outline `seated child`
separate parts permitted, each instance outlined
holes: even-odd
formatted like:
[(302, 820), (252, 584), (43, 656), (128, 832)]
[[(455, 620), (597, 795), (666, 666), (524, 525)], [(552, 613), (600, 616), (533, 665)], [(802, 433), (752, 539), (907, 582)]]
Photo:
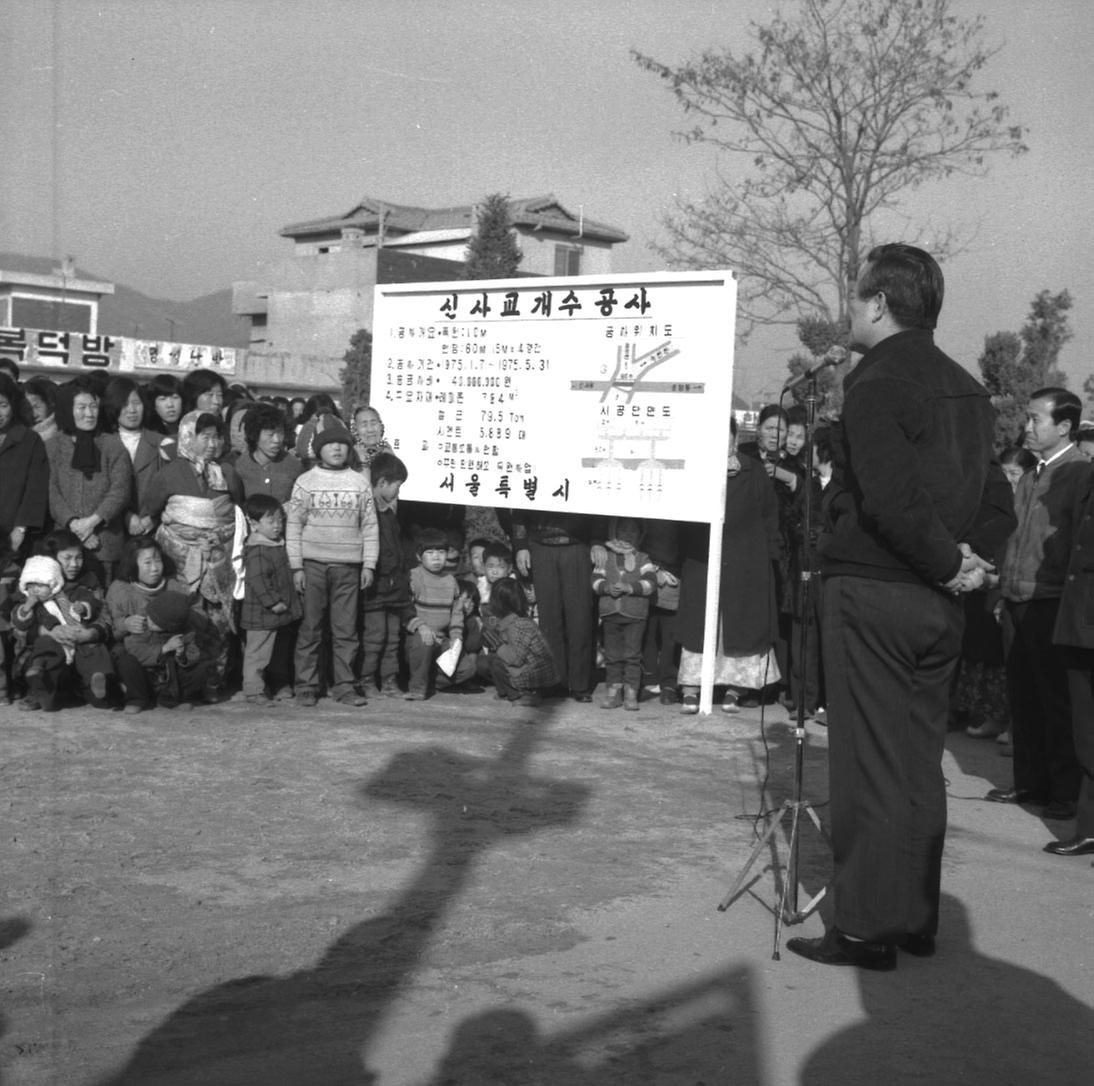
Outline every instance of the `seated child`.
[(361, 682), (367, 692), (375, 682), (375, 689), (384, 697), (398, 697), (401, 693), (397, 684), (401, 627), (410, 602), (408, 566), (398, 515), (398, 494), (409, 473), (403, 461), (390, 452), (378, 452), (372, 457), (369, 469), (378, 528), (379, 548), (374, 580), (362, 595)]
[(20, 709), (56, 711), (63, 682), (75, 674), (91, 704), (98, 708), (107, 708), (108, 678), (114, 670), (104, 641), (107, 629), (95, 623), (102, 605), (84, 588), (74, 600), (64, 590), (64, 576), (58, 560), (47, 556), (34, 556), (25, 563), (18, 583), (23, 597), (12, 613), (12, 624), (23, 644), (22, 666), (29, 693), (19, 704)]
[[(243, 510), (248, 522), (249, 532), (243, 555), (245, 589), (240, 614), (240, 627), (246, 632), (243, 659), (243, 695), (248, 702), (269, 707), (278, 704), (267, 695), (266, 685), (277, 691), (279, 700), (286, 700), (293, 695), (288, 675), (275, 676), (271, 664), (276, 643), (280, 640), (283, 646), (295, 633), (293, 626), (302, 616), (302, 605), (294, 584), (283, 539), (284, 515), (277, 499), (265, 493), (254, 493), (244, 501)], [(286, 659), (283, 650), (277, 658)]]
[(217, 665), (222, 640), (212, 621), (181, 592), (165, 591), (151, 597), (145, 610), (145, 631), (126, 635), (123, 650), (116, 655), (118, 669), (126, 690), (126, 713), (138, 713), (152, 706), (154, 700), (162, 708), (188, 708), (193, 700), (219, 701), (216, 689)]
[(488, 590), (485, 574), (485, 550), (491, 541), (483, 537), (477, 537), (468, 542), (468, 554), (470, 566), (470, 576), (474, 581), (481, 600), (484, 592)]
[(642, 645), (651, 600), (657, 589), (657, 568), (644, 552), (638, 550), (643, 527), (638, 520), (620, 517), (613, 523), (612, 538), (606, 542), (604, 564), (593, 568), (592, 588), (599, 600), (607, 687), (600, 708), (637, 710), (642, 668)]
[(407, 634), (406, 647), (409, 669), (407, 700), (423, 700), (430, 694), (434, 660), (463, 633), (463, 613), (458, 585), (453, 574), (444, 572), (448, 550), (446, 533), (441, 529), (425, 528), (419, 534), (417, 550), (420, 564), (410, 571), (410, 594), (412, 605), (406, 626)]
[(463, 629), (459, 657), (450, 675), (441, 668), (443, 657), (437, 662), (436, 689), (468, 694), (483, 692), (483, 686), (477, 681), (479, 656), (483, 648), (483, 632), (482, 621), (479, 615), (479, 594), (474, 582), (470, 579), (457, 581), (459, 596), (458, 605), (463, 616)]
[(172, 576), (168, 576), (168, 564), (161, 547), (154, 537), (149, 535), (127, 540), (118, 569), (118, 577), (110, 585), (106, 594), (106, 616), (117, 652), (128, 634), (143, 633), (146, 629), (145, 617), (148, 603), (153, 597), (166, 591), (188, 593), (185, 584)]
[(489, 604), (491, 587), (500, 580), (512, 577), (514, 573), (514, 565), (512, 552), (504, 543), (493, 541), (487, 543), (483, 550), (483, 577), (479, 585), (480, 607)]
[(492, 677), (497, 689), (497, 696), (521, 705), (538, 705), (542, 699), (542, 691), (559, 683), (558, 672), (549, 647), (538, 626), (527, 615), (527, 602), (519, 585), (514, 579), (502, 579), (494, 584), (491, 594), (491, 609), (498, 623), (491, 634), (484, 631), (484, 639), (491, 650), (488, 659)]

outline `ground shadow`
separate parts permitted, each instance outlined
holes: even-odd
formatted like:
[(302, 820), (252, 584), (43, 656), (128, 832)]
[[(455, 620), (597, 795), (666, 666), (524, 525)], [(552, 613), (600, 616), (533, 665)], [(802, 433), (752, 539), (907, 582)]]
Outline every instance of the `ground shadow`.
[[(575, 823), (589, 797), (586, 785), (532, 776), (529, 758), (550, 721), (550, 712), (530, 712), (514, 724), (503, 752), (495, 759), (472, 757), (438, 745), (397, 754), (383, 771), (358, 786), (363, 803), (392, 802), (429, 815), (428, 837), (419, 873), (388, 912), (347, 929), (314, 965), (285, 976), (251, 976), (216, 986), (188, 1001), (141, 1041), (127, 1065), (99, 1086), (360, 1086), (381, 1081), (370, 1065), (369, 1050), (386, 1013), (415, 974), (433, 938), (469, 881), (476, 859), (501, 839)], [(590, 1084), (761, 1082), (756, 1003), (749, 973), (737, 969), (627, 1004), (624, 1009), (588, 1020), (578, 1028), (547, 1036), (528, 1013), (508, 1007), (471, 1015), (455, 1029), (450, 1047), (429, 1082), (435, 1085), (575, 1086)]]
[(746, 968), (731, 970), (668, 990), (621, 1011), (595, 1017), (578, 1028), (543, 1037), (532, 1017), (520, 1010), (496, 1009), (466, 1018), (454, 1031), (451, 1045), (427, 1086), (684, 1086), (719, 1086), (724, 1083), (758, 1084), (764, 1081), (753, 978)]
[(141, 1042), (128, 1064), (101, 1086), (140, 1086), (197, 1084), (223, 1086), (356, 1086), (377, 1081), (361, 1062), (384, 1012), (414, 972), (432, 936), (470, 876), (474, 860), (502, 836), (529, 833), (574, 822), (588, 797), (585, 785), (535, 778), (528, 771), (529, 756), (551, 716), (541, 711), (515, 723), (507, 745), (497, 759), (475, 758), (435, 746), (398, 754), (384, 771), (360, 786), (361, 798), (405, 803), (431, 816), (429, 846), (418, 875), (389, 912), (349, 928), (314, 966), (282, 977), (256, 976), (237, 979), (208, 990), (183, 1005)]
[[(0, 951), (5, 950), (29, 934), (33, 926), (28, 918), (21, 916), (0, 917)], [(0, 1038), (4, 1037), (8, 1031), (7, 1016), (0, 1009)], [(0, 1084), (2, 1084), (4, 1076), (2, 1066), (0, 1066)]]
[(801, 1079), (803, 1086), (827, 1086), (839, 1082), (862, 1083), (886, 1082), (886, 1086), (929, 1083), (1012, 1084), (1051, 1083), (1055, 1086), (1076, 1086), (1089, 1083), (1094, 1065), (1094, 1010), (1062, 989), (1055, 981), (1031, 970), (979, 954), (973, 947), (966, 908), (953, 896), (943, 894), (938, 956), (928, 961), (901, 955), (898, 973), (857, 973), (866, 1019), (830, 1038), (808, 1058)]

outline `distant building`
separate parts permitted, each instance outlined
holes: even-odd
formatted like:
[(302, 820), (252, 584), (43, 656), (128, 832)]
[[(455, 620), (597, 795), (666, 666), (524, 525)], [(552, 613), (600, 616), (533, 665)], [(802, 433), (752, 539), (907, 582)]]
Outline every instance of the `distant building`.
[[(462, 280), (465, 253), (475, 225), (474, 205), (435, 209), (404, 206), (366, 197), (345, 214), (290, 224), (279, 233), (294, 242), (294, 254), (263, 269), (260, 279), (233, 283), (232, 312), (250, 321), (247, 379), (252, 384), (286, 386), (308, 380), (316, 388), (335, 388), (350, 337), (360, 328), (372, 329), (374, 288), (378, 284)], [(625, 232), (571, 212), (550, 196), (510, 201), (511, 221), (523, 254), (520, 275), (563, 276), (611, 273), (611, 247), (627, 240)]]
[(20, 268), (0, 268), (0, 327), (44, 329), (95, 336), (98, 328), (99, 306), (102, 296), (114, 293), (114, 284), (81, 277), (71, 259), (67, 259), (59, 266), (40, 258), (36, 260), (19, 260)]

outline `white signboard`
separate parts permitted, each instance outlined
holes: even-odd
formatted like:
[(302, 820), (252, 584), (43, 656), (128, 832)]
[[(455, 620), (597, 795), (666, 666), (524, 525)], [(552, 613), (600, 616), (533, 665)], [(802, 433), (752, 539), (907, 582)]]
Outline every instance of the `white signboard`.
[(730, 416), (736, 289), (731, 273), (722, 271), (376, 286), (371, 402), (382, 414), (387, 436), (410, 472), (403, 494), (411, 499), (527, 510), (540, 508), (697, 521), (721, 520)]

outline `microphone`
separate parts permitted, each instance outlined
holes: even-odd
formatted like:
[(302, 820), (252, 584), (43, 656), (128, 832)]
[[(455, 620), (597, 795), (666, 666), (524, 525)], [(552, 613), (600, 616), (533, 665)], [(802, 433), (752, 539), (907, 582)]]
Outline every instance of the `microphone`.
[(783, 387), (784, 392), (794, 389), (799, 385), (818, 376), (824, 369), (837, 365), (846, 360), (848, 353), (846, 349), (837, 345), (832, 345), (819, 362), (799, 375), (789, 378)]

